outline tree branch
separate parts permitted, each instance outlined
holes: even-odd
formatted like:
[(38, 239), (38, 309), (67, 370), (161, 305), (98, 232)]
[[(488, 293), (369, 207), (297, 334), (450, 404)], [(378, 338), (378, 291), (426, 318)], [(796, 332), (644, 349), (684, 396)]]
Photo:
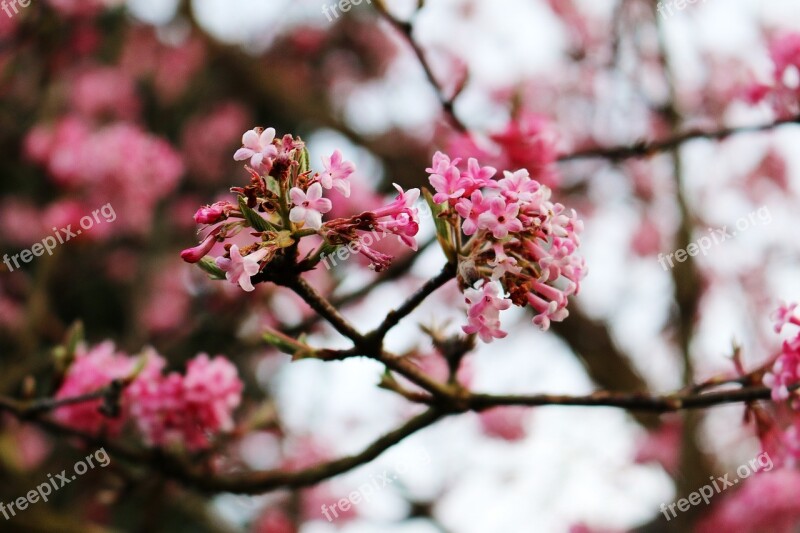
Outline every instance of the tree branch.
[(381, 324), (372, 332), (367, 335), (368, 339), (378, 342), (382, 342), (386, 334), (404, 318), (412, 312), (429, 296), (439, 288), (455, 277), (456, 271), (454, 264), (448, 263), (443, 268), (438, 275), (428, 281), (397, 309), (389, 312)]
[(443, 89), (436, 78), (423, 50), (413, 37), (413, 25), (409, 22), (403, 21), (398, 19), (388, 11), (382, 0), (376, 0), (373, 4), (380, 16), (398, 31), (405, 39), (412, 49), (424, 71), (426, 77), (433, 88), (442, 107), (452, 126), (458, 131), (462, 133), (468, 133), (468, 129), (464, 123), (459, 119), (454, 110), (454, 98), (449, 98), (444, 95)]
[(690, 141), (701, 139), (714, 140), (721, 140), (734, 135), (763, 132), (787, 125), (800, 124), (800, 116), (782, 118), (769, 123), (751, 126), (722, 128), (718, 130), (704, 130), (696, 129), (687, 131), (662, 140), (650, 142), (641, 141), (630, 145), (622, 145), (607, 147), (599, 147), (580, 150), (560, 156), (557, 161), (563, 162), (584, 159), (594, 159), (598, 158), (614, 161), (647, 156), (666, 151), (672, 150)]
[(286, 281), (286, 286), (291, 289), (297, 294), (315, 311), (324, 318), (341, 334), (353, 341), (356, 346), (363, 346), (366, 340), (364, 336), (360, 333), (333, 307), (329, 301), (322, 296), (300, 276), (296, 276)]

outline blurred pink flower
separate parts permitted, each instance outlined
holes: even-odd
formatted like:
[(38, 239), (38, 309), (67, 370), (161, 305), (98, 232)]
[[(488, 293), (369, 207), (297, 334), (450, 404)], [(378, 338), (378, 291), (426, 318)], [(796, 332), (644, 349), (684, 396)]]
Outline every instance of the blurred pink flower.
[(187, 121), (181, 133), (181, 149), (188, 168), (189, 177), (205, 182), (214, 182), (223, 179), (230, 163), (229, 152), (237, 143), (248, 121), (248, 112), (243, 106), (235, 102), (226, 102), (216, 106), (209, 112), (194, 116)]
[(751, 476), (740, 484), (740, 488), (712, 507), (711, 513), (697, 527), (697, 533), (717, 533), (721, 531), (729, 531), (737, 533), (793, 533), (800, 520), (800, 500), (796, 497), (800, 490), (800, 472), (793, 469), (782, 469), (774, 471), (759, 473)]
[(287, 513), (283, 510), (276, 507), (268, 507), (255, 522), (251, 530), (254, 533), (297, 533), (297, 529)]
[[(69, 398), (94, 392), (107, 386), (115, 379), (125, 379), (131, 377), (138, 361), (123, 352), (116, 351), (113, 342), (106, 341), (90, 349), (85, 346), (80, 346), (75, 355), (75, 359), (69, 368), (56, 394), (55, 399)], [(109, 418), (98, 411), (102, 401), (98, 399), (91, 401), (63, 407), (54, 412), (54, 418), (65, 425), (95, 434), (106, 432), (112, 435), (118, 434), (126, 421), (125, 412), (116, 418)], [(153, 352), (147, 354), (145, 369), (137, 375), (137, 380), (147, 380), (158, 374), (166, 362), (158, 355)], [(128, 396), (130, 387), (123, 393)]]
[(501, 406), (479, 412), (479, 417), (481, 428), (483, 432), (486, 436), (492, 437), (512, 442), (522, 440), (528, 435), (524, 424), (529, 413), (529, 408), (518, 406)]
[(191, 451), (207, 448), (213, 435), (233, 429), (232, 413), (240, 403), (243, 386), (236, 369), (228, 360), (220, 356), (211, 359), (205, 354), (200, 354), (188, 363), (185, 377), (173, 372), (161, 379), (147, 380), (138, 380), (129, 387), (128, 394), (131, 400), (130, 411), (145, 439), (148, 443), (159, 446), (182, 445)]
[(682, 423), (678, 420), (673, 420), (664, 423), (658, 428), (647, 433), (637, 444), (637, 448), (634, 460), (638, 464), (645, 464), (651, 462), (656, 462), (662, 466), (666, 472), (673, 474), (677, 473), (679, 458), (680, 443), (683, 429)]
[(86, 116), (99, 118), (110, 117), (131, 120), (138, 116), (141, 105), (133, 78), (126, 72), (117, 67), (95, 67), (83, 71), (76, 75), (70, 86), (70, 98), (72, 105), (76, 111)]

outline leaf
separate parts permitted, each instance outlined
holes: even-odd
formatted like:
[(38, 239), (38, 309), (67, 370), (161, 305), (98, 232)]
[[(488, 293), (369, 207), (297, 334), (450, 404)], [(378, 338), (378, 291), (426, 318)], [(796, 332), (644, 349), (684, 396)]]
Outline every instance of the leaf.
[(300, 165), (299, 170), (299, 174), (304, 174), (310, 170), (310, 155), (308, 149), (304, 146), (299, 155), (299, 163)]
[(270, 175), (266, 176), (266, 180), (267, 188), (277, 196), (279, 197), (281, 193), (280, 189), (280, 185), (277, 179)]
[(293, 361), (311, 358), (315, 358), (315, 351), (310, 347), (304, 343), (294, 339), (284, 334), (274, 330), (268, 329), (263, 335), (263, 340), (284, 353), (291, 355)]
[(443, 251), (450, 262), (454, 262), (456, 259), (455, 247), (452, 241), (452, 234), (450, 226), (446, 220), (438, 215), (445, 212), (445, 204), (436, 204), (428, 188), (422, 187), (421, 190), (432, 215), (435, 226), (437, 238)]
[(197, 266), (203, 270), (208, 273), (210, 278), (216, 280), (225, 280), (226, 278), (225, 272), (220, 268), (217, 265), (213, 259), (209, 257), (205, 257), (197, 263)]
[(70, 366), (74, 360), (77, 347), (80, 343), (84, 341), (84, 327), (82, 321), (77, 321), (72, 324), (67, 332), (65, 343), (54, 348), (52, 353), (55, 360), (55, 365), (59, 374), (63, 374)]
[(244, 196), (239, 196), (239, 206), (244, 218), (249, 226), (260, 232), (267, 231), (278, 231), (278, 228), (269, 222), (247, 205), (247, 202)]

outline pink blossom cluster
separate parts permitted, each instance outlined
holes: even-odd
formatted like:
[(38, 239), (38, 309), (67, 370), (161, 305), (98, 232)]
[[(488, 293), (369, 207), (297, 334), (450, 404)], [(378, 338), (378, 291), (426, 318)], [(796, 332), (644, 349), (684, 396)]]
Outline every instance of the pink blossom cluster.
[(56, 394), (56, 399), (70, 398), (94, 392), (107, 386), (114, 380), (129, 381), (120, 398), (120, 417), (110, 417), (100, 412), (101, 399), (61, 407), (55, 411), (54, 418), (66, 425), (94, 434), (105, 433), (117, 436), (128, 423), (134, 425), (149, 444), (158, 446), (179, 445), (193, 451), (209, 447), (211, 436), (233, 429), (232, 413), (240, 403), (243, 385), (234, 366), (222, 356), (211, 358), (202, 353), (189, 362), (185, 375), (174, 373), (164, 374), (165, 360), (152, 349), (145, 350), (138, 359), (116, 350), (112, 342), (108, 341), (89, 349), (81, 344)]
[[(764, 384), (771, 388), (773, 401), (785, 401), (794, 395), (790, 389), (792, 385), (800, 384), (800, 330), (797, 335), (791, 339), (783, 342), (781, 352), (777, 357), (770, 371), (766, 373), (763, 379)], [(778, 334), (786, 324), (800, 325), (800, 320), (795, 313), (797, 303), (781, 305), (775, 314), (775, 330)], [(794, 408), (800, 408), (800, 401), (796, 398), (792, 401)]]
[(98, 15), (101, 11), (107, 8), (110, 3), (108, 0), (47, 0), (50, 5), (63, 16), (88, 18)]
[(787, 33), (778, 37), (771, 42), (769, 48), (770, 57), (774, 65), (772, 80), (768, 83), (755, 83), (745, 88), (744, 95), (745, 100), (752, 104), (767, 102), (779, 116), (791, 116), (799, 111), (798, 101), (800, 101), (800, 85), (797, 80), (800, 75), (800, 33)]
[(211, 184), (225, 174), (230, 163), (228, 150), (238, 142), (242, 131), (248, 122), (248, 111), (238, 103), (232, 101), (222, 103), (189, 119), (181, 131), (181, 147), (187, 167), (188, 176)]
[(796, 496), (800, 490), (800, 471), (789, 469), (779, 469), (768, 473), (762, 472), (750, 477), (738, 490), (714, 507), (712, 513), (699, 524), (696, 530), (700, 533), (715, 533), (721, 531), (730, 531), (738, 533), (791, 533), (796, 531), (796, 526), (800, 518), (800, 501)]
[(443, 211), (438, 216), (449, 223), (459, 262), (459, 279), (469, 305), (467, 333), (476, 333), (485, 343), (507, 335), (500, 327), (499, 313), (513, 304), (522, 307), (529, 306), (537, 313), (532, 322), (546, 331), (552, 321), (560, 321), (567, 317), (568, 296), (578, 293), (581, 279), (586, 275), (585, 261), (576, 254), (583, 225), (574, 210), (568, 212), (563, 205), (550, 201), (551, 189), (531, 178), (528, 170), (506, 171), (501, 179), (496, 179), (496, 169), (487, 166), (483, 167), (472, 157), (463, 166), (461, 161), (437, 151), (429, 168), (430, 182), (436, 192), (432, 201), (442, 205)]
[(558, 157), (557, 140), (551, 121), (542, 115), (528, 111), (521, 111), (518, 115), (511, 119), (502, 130), (490, 135), (485, 143), (478, 143), (471, 134), (465, 134), (452, 139), (447, 151), (454, 156), (464, 159), (472, 157), (485, 162), (501, 170), (527, 169), (534, 180), (554, 188), (560, 181), (560, 176), (554, 164)]
[(96, 67), (84, 70), (78, 73), (70, 83), (70, 102), (73, 109), (83, 116), (101, 119), (108, 117), (126, 120), (133, 120), (139, 115), (141, 104), (134, 78), (123, 70), (116, 67)]
[(165, 104), (171, 104), (187, 92), (195, 76), (203, 67), (206, 57), (206, 49), (202, 38), (194, 34), (190, 34), (177, 42), (172, 40), (168, 43), (161, 40), (154, 29), (144, 26), (130, 28), (122, 49), (119, 61), (121, 68), (136, 78), (151, 82), (159, 101)]
[(303, 140), (287, 135), (278, 138), (273, 128), (257, 128), (245, 132), (242, 138), (242, 147), (235, 152), (234, 160), (249, 162), (250, 185), (230, 189), (240, 197), (237, 205), (224, 201), (202, 207), (195, 214), (195, 221), (201, 225), (202, 242), (198, 246), (184, 250), (180, 256), (187, 262), (197, 263), (210, 253), (215, 246), (241, 233), (244, 228), (249, 228), (250, 242), (225, 243), (225, 253), (213, 261), (230, 282), (249, 292), (255, 289), (251, 278), (264, 271), (264, 267), (273, 262), (295, 271), (299, 259), (298, 240), (315, 235), (324, 242), (300, 261), (303, 270), (311, 270), (319, 263), (324, 253), (346, 245), (365, 256), (376, 270), (386, 268), (392, 258), (373, 249), (364, 236), (370, 232), (395, 236), (408, 247), (416, 249), (415, 237), (419, 228), (415, 203), (419, 195), (419, 189), (404, 191), (397, 185), (399, 193), (393, 202), (355, 216), (324, 221), (323, 216), (334, 209), (333, 201), (325, 196), (325, 191), (336, 190), (341, 197), (348, 198), (351, 193), (349, 177), (355, 172), (355, 165), (345, 159), (339, 150), (322, 159), (323, 171), (315, 172), (309, 168), (309, 155)]
[(148, 232), (158, 203), (164, 196), (174, 190), (183, 171), (183, 164), (179, 155), (167, 141), (147, 133), (138, 126), (123, 122), (114, 123), (96, 130), (90, 123), (76, 116), (66, 116), (51, 126), (37, 126), (28, 133), (24, 144), (27, 158), (46, 167), (56, 185), (80, 194), (89, 206), (111, 203), (120, 212), (125, 214), (113, 225), (116, 232), (140, 235)]

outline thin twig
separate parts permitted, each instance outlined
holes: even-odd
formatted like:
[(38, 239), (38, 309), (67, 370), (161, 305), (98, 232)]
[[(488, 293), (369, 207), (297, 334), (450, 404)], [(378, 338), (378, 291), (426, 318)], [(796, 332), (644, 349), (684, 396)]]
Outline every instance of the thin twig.
[(634, 144), (591, 148), (574, 152), (560, 156), (557, 160), (562, 162), (575, 160), (599, 158), (614, 161), (647, 156), (677, 148), (687, 142), (700, 139), (715, 140), (722, 140), (728, 137), (735, 135), (768, 131), (778, 127), (794, 124), (800, 124), (800, 116), (782, 118), (769, 123), (751, 126), (723, 128), (716, 130), (704, 130), (696, 129), (687, 131), (662, 140), (650, 142), (642, 141)]
[(315, 311), (324, 318), (340, 333), (351, 340), (359, 347), (365, 343), (365, 337), (355, 329), (334, 307), (300, 276), (288, 280), (286, 286), (291, 289), (297, 294)]
[(429, 82), (433, 88), (442, 107), (446, 115), (454, 128), (462, 133), (468, 133), (468, 129), (464, 123), (457, 116), (454, 109), (454, 98), (449, 98), (445, 96), (444, 91), (437, 79), (421, 47), (413, 37), (413, 25), (409, 22), (403, 21), (398, 19), (388, 11), (382, 0), (376, 0), (373, 4), (380, 16), (398, 31), (405, 39), (413, 50)]
[(404, 318), (412, 312), (429, 296), (439, 288), (455, 277), (455, 266), (450, 263), (446, 264), (438, 275), (428, 281), (397, 309), (389, 312), (381, 324), (372, 332), (367, 335), (368, 338), (382, 341), (386, 334)]

